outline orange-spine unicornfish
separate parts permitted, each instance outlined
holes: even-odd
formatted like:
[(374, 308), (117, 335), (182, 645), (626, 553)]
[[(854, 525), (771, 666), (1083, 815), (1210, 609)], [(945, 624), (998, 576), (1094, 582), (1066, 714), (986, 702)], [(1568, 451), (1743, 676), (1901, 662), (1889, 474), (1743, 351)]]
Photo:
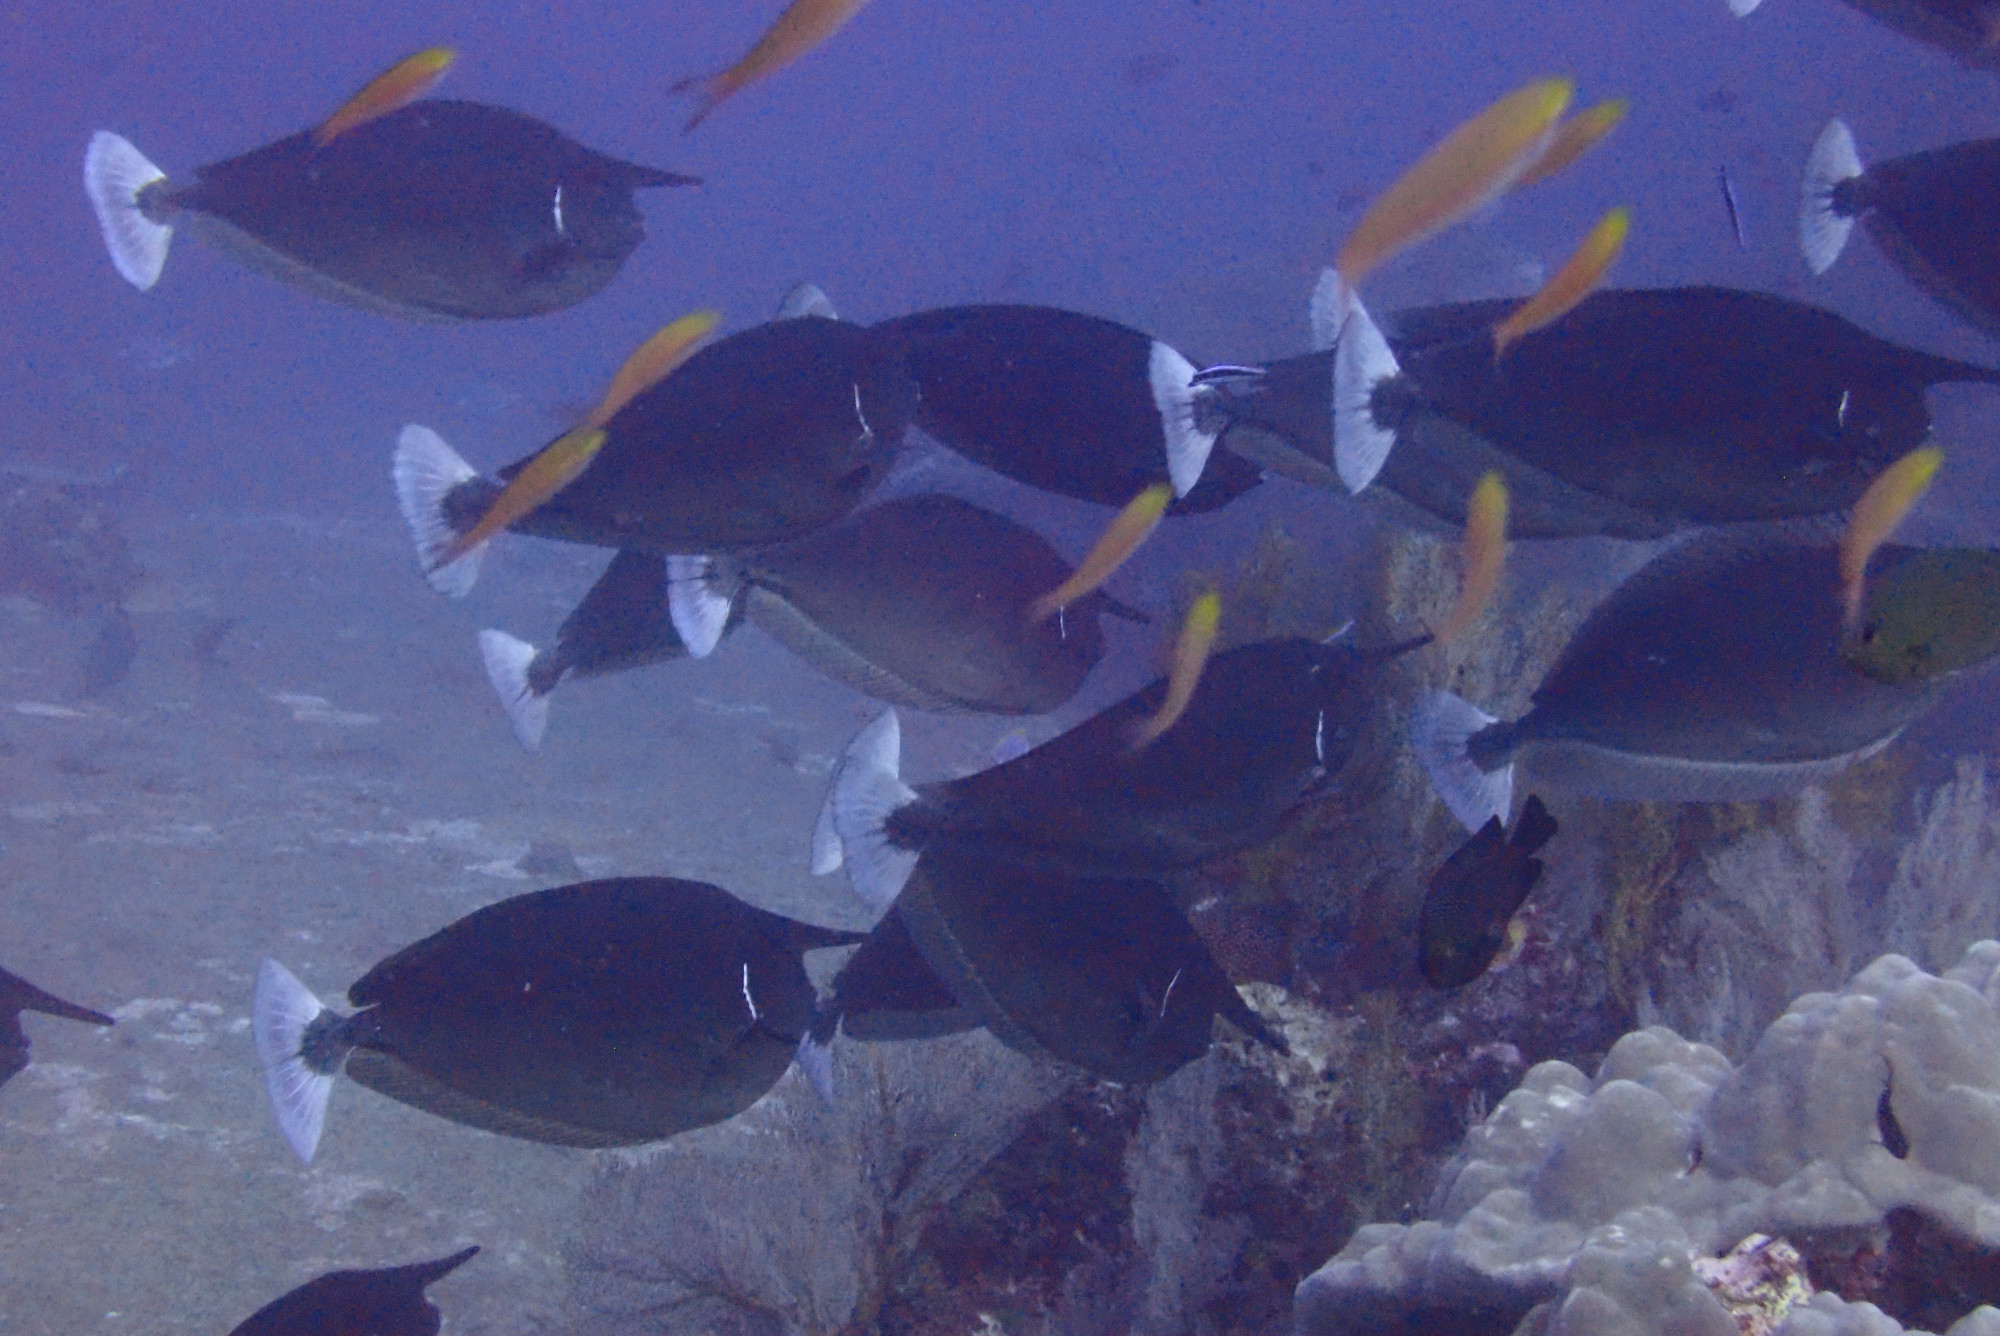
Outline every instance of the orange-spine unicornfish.
[(404, 58), (366, 85), (314, 131), (314, 147), (324, 147), (342, 133), (392, 112), (418, 99), (437, 82), (456, 59), (457, 53), (452, 48), (440, 46), (426, 49)]
[(1165, 695), (1159, 708), (1154, 714), (1136, 722), (1131, 734), (1130, 745), (1132, 751), (1142, 750), (1170, 729), (1187, 709), (1214, 644), (1219, 626), (1221, 608), (1220, 595), (1211, 590), (1199, 596), (1189, 608), (1176, 646)]
[(1858, 626), (1861, 615), (1867, 566), (1875, 551), (1884, 543), (1934, 478), (1943, 457), (1942, 449), (1928, 445), (1899, 458), (1871, 483), (1855, 506), (1840, 545), (1840, 574), (1846, 627), (1850, 632)]
[(1571, 164), (1621, 122), (1629, 109), (1629, 101), (1621, 98), (1601, 102), (1561, 123), (1554, 132), (1546, 149), (1522, 174), (1514, 184), (1516, 190), (1547, 178)]
[(1054, 590), (1034, 600), (1027, 609), (1030, 623), (1038, 623), (1102, 585), (1154, 530), (1174, 496), (1170, 483), (1156, 483), (1141, 491), (1113, 520), (1074, 573)]
[(868, 0), (794, 0), (742, 59), (720, 73), (685, 80), (673, 87), (675, 93), (698, 89), (701, 101), (684, 125), (684, 132), (692, 131), (723, 101), (743, 87), (791, 63), (828, 39), (866, 4)]
[(1468, 504), (1464, 554), (1464, 572), (1460, 595), (1437, 639), (1439, 643), (1448, 644), (1460, 637), (1479, 617), (1497, 589), (1505, 558), (1508, 493), (1503, 477), (1497, 472), (1487, 472), (1479, 481)]
[(1538, 81), (1507, 96), (1451, 132), (1372, 205), (1343, 245), (1334, 268), (1350, 290), (1385, 259), (1459, 220), (1507, 188), (1546, 151), (1554, 127), (1574, 94), (1573, 81), (1558, 78)]
[(1600, 220), (1563, 265), (1538, 292), (1493, 329), (1496, 361), (1515, 340), (1550, 324), (1576, 307), (1598, 286), (1622, 250), (1629, 228), (1630, 210), (1622, 207), (1611, 210)]
[(621, 366), (605, 396), (580, 425), (544, 448), (514, 476), (473, 528), (458, 536), (436, 561), (435, 567), (446, 566), (547, 501), (582, 472), (606, 440), (605, 426), (631, 399), (664, 378), (687, 359), (698, 342), (720, 321), (716, 312), (705, 310), (684, 316), (654, 334)]

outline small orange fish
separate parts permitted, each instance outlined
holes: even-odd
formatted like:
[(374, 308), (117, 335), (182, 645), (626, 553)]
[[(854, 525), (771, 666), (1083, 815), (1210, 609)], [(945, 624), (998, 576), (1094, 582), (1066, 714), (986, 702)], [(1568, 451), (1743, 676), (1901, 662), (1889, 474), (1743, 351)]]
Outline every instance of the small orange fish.
[(1839, 560), (1846, 628), (1851, 631), (1858, 627), (1864, 598), (1866, 569), (1875, 551), (1884, 543), (1930, 484), (1943, 460), (1943, 450), (1929, 445), (1913, 451), (1896, 461), (1871, 483), (1855, 506), (1840, 545)]
[(1576, 307), (1598, 286), (1621, 252), (1629, 230), (1630, 210), (1622, 207), (1608, 211), (1563, 265), (1538, 292), (1493, 329), (1496, 361), (1513, 341), (1550, 324)]
[(1111, 522), (1075, 572), (1057, 588), (1030, 603), (1027, 616), (1032, 624), (1044, 621), (1055, 612), (1101, 586), (1146, 539), (1160, 521), (1174, 494), (1170, 483), (1156, 483), (1141, 491)]
[(1436, 640), (1447, 645), (1463, 635), (1477, 620), (1496, 591), (1505, 560), (1508, 495), (1505, 483), (1499, 472), (1487, 472), (1478, 483), (1468, 504), (1464, 554), (1464, 574), (1460, 596)]
[(420, 98), (438, 81), (457, 58), (455, 49), (440, 46), (422, 50), (399, 61), (360, 90), (314, 131), (314, 146), (322, 148), (347, 131), (397, 110)]
[(1334, 267), (1350, 289), (1390, 256), (1459, 220), (1512, 185), (1546, 150), (1556, 123), (1573, 98), (1574, 84), (1568, 79), (1546, 79), (1517, 90), (1451, 132), (1372, 205), (1345, 242)]
[(1546, 149), (1514, 184), (1514, 189), (1519, 189), (1547, 178), (1571, 164), (1621, 122), (1630, 108), (1627, 99), (1611, 99), (1597, 104), (1559, 124)]
[(721, 73), (685, 80), (675, 85), (671, 92), (699, 91), (700, 102), (684, 126), (684, 132), (691, 132), (723, 101), (747, 85), (782, 68), (826, 41), (864, 6), (868, 0), (794, 0), (744, 57)]
[(634, 397), (666, 377), (687, 359), (697, 343), (719, 323), (719, 314), (705, 309), (680, 318), (651, 336), (620, 368), (605, 396), (580, 425), (544, 448), (508, 482), (505, 488), (472, 529), (458, 536), (439, 556), (432, 569), (447, 566), (547, 501), (582, 473), (608, 438), (604, 426)]
[(1166, 732), (1178, 721), (1190, 702), (1216, 639), (1221, 611), (1220, 594), (1210, 590), (1197, 598), (1188, 610), (1177, 644), (1165, 696), (1159, 709), (1152, 715), (1137, 722), (1131, 733), (1130, 748), (1135, 752), (1144, 749)]

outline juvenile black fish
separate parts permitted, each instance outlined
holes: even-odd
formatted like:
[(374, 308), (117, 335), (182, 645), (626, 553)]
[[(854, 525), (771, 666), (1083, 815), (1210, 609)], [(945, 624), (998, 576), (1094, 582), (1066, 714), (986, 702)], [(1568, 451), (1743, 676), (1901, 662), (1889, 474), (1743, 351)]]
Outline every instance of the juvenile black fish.
[(1065, 582), (1074, 571), (1046, 541), (1023, 525), (950, 496), (926, 494), (897, 498), (863, 509), (840, 523), (791, 543), (712, 561), (693, 578), (673, 580), (669, 592), (683, 637), (705, 651), (703, 628), (722, 626), (739, 605), (752, 623), (831, 677), (888, 704), (936, 712), (1045, 713), (1068, 701), (1104, 654), (1100, 611), (1145, 620), (1099, 593), (1084, 596), (1057, 617), (1036, 623), (1027, 615), (1030, 602)]
[[(838, 320), (810, 314), (748, 328), (700, 349), (682, 366), (633, 398), (605, 424), (605, 443), (578, 477), (510, 528), (516, 533), (600, 546), (693, 556), (742, 550), (791, 540), (845, 517), (884, 475), (895, 458), (914, 407), (914, 389), (898, 370), (882, 362), (866, 329)], [(458, 536), (471, 530), (531, 455), (489, 477), (479, 475), (430, 430), (413, 424), (403, 430), (393, 465), (399, 501), (434, 588), (457, 595), (471, 588), (485, 544), (445, 566), (437, 560)]]
[(1556, 323), (1519, 339), (1496, 363), (1489, 331), (1514, 305), (1503, 301), (1459, 303), (1398, 312), (1385, 340), (1362, 315), (1342, 335), (1346, 347), (1274, 363), (1257, 376), (1235, 379), (1219, 401), (1237, 424), (1270, 432), (1322, 466), (1332, 462), (1340, 359), (1351, 355), (1359, 368), (1350, 401), (1365, 430), (1393, 438), (1378, 484), (1432, 520), (1460, 528), (1471, 491), (1485, 472), (1498, 470), (1509, 485), (1509, 534), (1516, 537), (1610, 536), (1645, 540), (1695, 526), (1823, 515), (1847, 510), (1882, 468), (1924, 442), (1931, 425), (1925, 391), (1946, 381), (2000, 382), (2000, 372), (1904, 348), (1874, 337), (1831, 312), (1761, 293), (1709, 287), (1598, 291)]
[(1149, 879), (1252, 845), (1273, 834), (1290, 813), (1328, 786), (1346, 763), (1373, 708), (1376, 670), (1385, 654), (1297, 639), (1240, 646), (1211, 659), (1181, 720), (1143, 751), (1132, 750), (1134, 729), (1159, 709), (1168, 684), (1160, 680), (1013, 760), (965, 778), (911, 789), (899, 779), (900, 733), (893, 710), (855, 736), (838, 767), (813, 840), (813, 871), (824, 874), (847, 862), (855, 893), (877, 909), (891, 904), (919, 855), (943, 849), (1070, 876)]
[(25, 1068), (29, 1061), (30, 1043), (20, 1021), (22, 1012), (30, 1012), (107, 1027), (116, 1023), (112, 1017), (60, 999), (0, 967), (0, 1085)]
[(1951, 671), (1985, 661), (2000, 649), (2000, 608), (1989, 607), (1978, 623), (1938, 615), (1958, 584), (1933, 572), (1956, 554), (1884, 546), (1864, 606), (1862, 624), (1902, 626), (1882, 648), (1887, 660), (1908, 665), (1913, 635), (1929, 636), (1931, 672), (1884, 671), (1885, 681), (1862, 670), (1866, 650), (1845, 633), (1836, 543), (1795, 533), (1741, 530), (1699, 536), (1656, 558), (1612, 593), (1579, 627), (1519, 720), (1501, 723), (1449, 693), (1434, 693), (1419, 709), (1411, 731), (1417, 753), (1440, 796), (1469, 830), (1509, 810), (1516, 762), (1539, 783), (1589, 797), (1673, 801), (1737, 801), (1787, 794), (1881, 749), (1936, 702)]
[(1260, 470), (1225, 451), (1214, 455), (1215, 428), (1201, 416), (1205, 393), (1194, 383), (1195, 367), (1172, 347), (1110, 320), (1054, 308), (1016, 305), (976, 305), (928, 310), (875, 325), (887, 348), (897, 351), (920, 392), (915, 424), (962, 457), (1027, 485), (1076, 499), (1122, 507), (1149, 486), (1168, 481), (1177, 499), (1172, 514), (1218, 509), (1262, 480)]
[(1248, 1006), (1160, 883), (1077, 877), (1019, 867), (981, 856), (939, 848), (920, 859), (894, 909), (934, 972), (966, 1008), (1011, 1048), (1075, 1065), (1101, 1079), (1138, 1084), (1162, 1079), (1207, 1052), (1218, 1015), (1256, 1041), (1283, 1052), (1286, 1044)]
[[(482, 630), (479, 641), (488, 679), (504, 707), (517, 740), (527, 751), (537, 751), (546, 729), (550, 694), (567, 675), (586, 679), (689, 656), (669, 613), (667, 558), (656, 552), (629, 550), (618, 552), (579, 604), (560, 624), (555, 643), (544, 650), (499, 630)], [(717, 638), (741, 624), (741, 607), (732, 608)]]
[(141, 290), (157, 282), (174, 228), (186, 227), (251, 268), (333, 299), (387, 315), (434, 322), (541, 315), (571, 306), (606, 286), (645, 235), (633, 194), (636, 189), (698, 183), (697, 179), (626, 162), (592, 150), (520, 111), (464, 101), (426, 99), (384, 114), (319, 145), (310, 130), (196, 170), (192, 182), (175, 183), (115, 133), (97, 131), (85, 158), (85, 184), (119, 273)]
[(1920, 289), (1987, 334), (2000, 336), (2000, 239), (1993, 224), (2000, 201), (2000, 139), (1979, 140), (1907, 155), (1864, 169), (1849, 129), (1839, 118), (1827, 124), (1808, 158), (1803, 179), (1800, 221), (1801, 246), (1814, 273), (1825, 272), (1839, 255), (1857, 218), (1890, 260)]
[(629, 878), (586, 882), (523, 895), (483, 908), (385, 959), (347, 990), (354, 1014), (329, 1012), (280, 965), (267, 959), (260, 970), (252, 1024), (279, 1124), (296, 1151), (309, 1162), (318, 1140), (333, 1076), (339, 1072), (399, 1101), (466, 1125), (551, 1144), (597, 1147), (637, 1144), (724, 1120), (752, 1104), (782, 1076), (807, 1030), (816, 998), (802, 966), (805, 950), (858, 940), (858, 935), (820, 929), (751, 907), (713, 885), (665, 878)]
[(232, 1330), (229, 1336), (435, 1336), (441, 1330), (441, 1311), (426, 1298), (425, 1289), (479, 1253), (474, 1245), (448, 1257), (394, 1268), (342, 1271), (325, 1274), (270, 1302)]
[(1425, 979), (1436, 988), (1455, 988), (1474, 981), (1483, 973), (1505, 943), (1509, 923), (1530, 894), (1544, 867), (1534, 855), (1558, 832), (1556, 823), (1538, 797), (1530, 796), (1510, 837), (1500, 816), (1492, 817), (1432, 875), (1420, 912), (1419, 963)]

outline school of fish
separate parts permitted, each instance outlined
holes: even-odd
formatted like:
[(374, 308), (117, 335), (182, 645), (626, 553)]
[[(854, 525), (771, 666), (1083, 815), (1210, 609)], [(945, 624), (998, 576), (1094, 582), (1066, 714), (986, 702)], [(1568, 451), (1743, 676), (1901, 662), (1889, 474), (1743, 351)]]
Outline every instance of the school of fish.
[[(1551, 77), (1471, 114), (1364, 211), (1309, 297), (1314, 347), (1288, 359), (1203, 365), (1149, 334), (1090, 312), (977, 303), (852, 324), (810, 284), (787, 295), (773, 320), (714, 336), (719, 318), (698, 310), (668, 324), (616, 371), (600, 404), (541, 450), (487, 473), (420, 422), (404, 426), (388, 462), (423, 577), (448, 596), (469, 591), (491, 543), (519, 535), (607, 549), (611, 560), (543, 648), (496, 628), (477, 637), (487, 675), (523, 748), (540, 746), (558, 684), (730, 649), (744, 622), (883, 708), (838, 758), (819, 820), (799, 848), (876, 919), (870, 932), (837, 931), (766, 912), (706, 882), (641, 877), (579, 882), (492, 903), (375, 962), (329, 1007), (271, 959), (257, 973), (252, 1030), (279, 1132), (303, 1161), (316, 1153), (339, 1077), (469, 1129), (592, 1149), (656, 1142), (742, 1113), (794, 1069), (832, 1102), (835, 1043), (913, 1043), (982, 1026), (1007, 1046), (1114, 1083), (1154, 1083), (1201, 1056), (1223, 1031), (1283, 1051), (1282, 1028), (1246, 1003), (1164, 879), (1260, 844), (1353, 776), (1390, 660), (1463, 644), (1497, 593), (1509, 542), (1582, 537), (1669, 541), (1587, 616), (1517, 719), (1441, 691), (1395, 705), (1438, 798), (1472, 835), (1431, 879), (1410, 961), (1435, 988), (1463, 987), (1500, 956), (1558, 830), (1541, 797), (1709, 802), (1784, 795), (1882, 749), (2000, 649), (2000, 552), (1902, 547), (1891, 536), (1941, 465), (1925, 393), (1941, 383), (2000, 384), (2000, 370), (1898, 346), (1812, 304), (1757, 291), (1604, 286), (1637, 216), (1612, 207), (1536, 294), (1371, 314), (1362, 288), (1389, 258), (1596, 151), (1629, 112), (1616, 98), (1576, 112), (1571, 81)], [(645, 236), (634, 193), (696, 179), (600, 154), (521, 110), (429, 96), (457, 56), (441, 46), (403, 59), (316, 126), (173, 178), (108, 129), (88, 140), (83, 180), (116, 273), (141, 291), (160, 281), (174, 231), (184, 228), (246, 266), (339, 302), (414, 321), (516, 320), (567, 309), (608, 286)], [(1384, 644), (1303, 638), (1222, 644), (1223, 590), (1198, 593), (1161, 633), (1168, 672), (1055, 738), (949, 782), (904, 780), (898, 710), (1042, 716), (1072, 700), (1106, 653), (1102, 618), (1152, 622), (1102, 587), (1158, 526), (1222, 508), (1279, 474), (1378, 504), (1396, 521), (1464, 533), (1463, 593), (1447, 619)], [(1812, 272), (1836, 262), (1856, 221), (1909, 280), (1977, 330), (2000, 335), (2000, 139), (1933, 148), (1869, 165), (1836, 117), (1803, 164), (1799, 238)], [(236, 1333), (437, 1332), (426, 1288), (474, 1258), (473, 1246), (435, 1261), (326, 1275), (260, 1308)], [(874, 495), (918, 439), (1020, 485), (1101, 508), (1103, 535), (1077, 567), (1024, 525), (948, 495)], [(687, 128), (839, 32), (866, 0), (795, 0), (738, 64), (675, 88), (696, 99)], [(1929, 0), (1852, 0), (1861, 9), (1978, 67), (2000, 69), (2000, 7)], [(113, 1020), (0, 970), (0, 1085), (30, 1061), (23, 1012), (105, 1027)], [(848, 951), (823, 993), (808, 978), (808, 952)]]

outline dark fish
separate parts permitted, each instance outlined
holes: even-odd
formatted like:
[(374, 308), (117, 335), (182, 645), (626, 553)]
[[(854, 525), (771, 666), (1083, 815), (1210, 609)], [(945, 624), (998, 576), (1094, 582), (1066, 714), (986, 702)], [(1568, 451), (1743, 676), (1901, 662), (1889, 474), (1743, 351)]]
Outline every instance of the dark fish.
[(1026, 610), (1034, 599), (1066, 581), (1073, 570), (1047, 542), (1020, 524), (950, 496), (927, 494), (893, 499), (789, 544), (713, 560), (670, 585), (674, 617), (691, 649), (705, 653), (714, 633), (741, 606), (751, 622), (829, 676), (885, 703), (928, 711), (1036, 714), (1054, 710), (1072, 696), (1105, 653), (1099, 611), (1146, 620), (1097, 592), (1081, 597), (1059, 617), (1033, 623)]
[(589, 149), (534, 118), (512, 110), (464, 101), (418, 101), (349, 129), (321, 147), (310, 130), (196, 170), (193, 181), (174, 184), (124, 139), (103, 130), (94, 135), (85, 161), (85, 182), (114, 262), (125, 279), (144, 290), (157, 281), (174, 227), (185, 226), (249, 267), (342, 302), (388, 315), (435, 321), (526, 317), (567, 308), (605, 287), (645, 235), (634, 190), (697, 183), (693, 178), (632, 164)]
[(1510, 837), (1498, 815), (1490, 819), (1432, 875), (1421, 910), (1419, 961), (1425, 979), (1436, 988), (1456, 988), (1481, 976), (1505, 943), (1509, 924), (1542, 874), (1543, 864), (1534, 856), (1557, 832), (1557, 825), (1538, 797), (1530, 796)]
[(113, 1017), (61, 1000), (0, 967), (0, 1085), (28, 1066), (30, 1043), (19, 1019), (24, 1011), (106, 1027), (115, 1024)]
[[(1970, 68), (2000, 70), (2000, 4), (1992, 0), (1848, 0), (1849, 4), (1905, 36), (1952, 54)], [(1754, 10), (1761, 0), (1730, 0), (1739, 15)]]
[(1327, 788), (1345, 765), (1374, 703), (1375, 672), (1387, 651), (1359, 651), (1302, 639), (1244, 645), (1211, 658), (1183, 717), (1144, 751), (1132, 750), (1133, 729), (1159, 709), (1168, 684), (1155, 682), (1058, 737), (1010, 761), (962, 779), (910, 788), (899, 779), (900, 735), (895, 713), (887, 712), (855, 737), (837, 768), (813, 841), (813, 870), (824, 875), (847, 861), (855, 893), (876, 909), (891, 904), (919, 855), (944, 850), (1072, 876), (1149, 879), (1252, 845), (1272, 835), (1292, 811)]
[(1172, 347), (1115, 322), (1055, 308), (1013, 305), (977, 305), (924, 311), (883, 322), (874, 328), (900, 354), (920, 394), (915, 423), (958, 455), (1040, 490), (1120, 508), (1152, 484), (1168, 482), (1178, 498), (1173, 514), (1217, 509), (1261, 481), (1259, 469), (1227, 452), (1212, 454), (1216, 430), (1203, 416), (1204, 393), (1194, 383), (1195, 367)]
[(1286, 1044), (1247, 1006), (1164, 887), (1157, 882), (1083, 878), (1032, 870), (967, 853), (937, 849), (920, 859), (894, 909), (938, 979), (1003, 1042), (1024, 1053), (1055, 1058), (1107, 1080), (1138, 1084), (1162, 1079), (1208, 1051), (1217, 1015), (1256, 1041), (1283, 1052)]
[[(1469, 494), (1486, 471), (1500, 471), (1509, 489), (1509, 535), (1532, 538), (1602, 535), (1643, 540), (1698, 526), (1835, 514), (1847, 510), (1885, 466), (1923, 443), (1931, 426), (1925, 390), (1946, 381), (2000, 382), (2000, 372), (1907, 349), (1876, 338), (1833, 313), (1766, 294), (1709, 287), (1599, 291), (1554, 325), (1523, 338), (1496, 365), (1488, 330), (1511, 303), (1487, 301), (1418, 308), (1393, 317), (1394, 334), (1365, 357), (1357, 408), (1368, 427), (1394, 437), (1378, 483), (1422, 515), (1452, 527), (1463, 526)], [(1236, 423), (1274, 434), (1323, 467), (1332, 457), (1338, 361), (1372, 336), (1373, 324), (1357, 323), (1339, 349), (1271, 364), (1261, 375), (1235, 375), (1222, 402)]]
[[(1945, 686), (1945, 673), (1884, 683), (1859, 671), (1849, 661), (1835, 542), (1782, 531), (1738, 530), (1697, 537), (1655, 559), (1612, 593), (1578, 629), (1519, 720), (1503, 724), (1456, 697), (1437, 692), (1420, 707), (1412, 732), (1417, 752), (1446, 806), (1471, 830), (1508, 811), (1516, 761), (1542, 784), (1591, 797), (1672, 801), (1736, 801), (1786, 794), (1879, 750), (1935, 703)], [(1881, 618), (1883, 589), (1940, 589), (1935, 579), (1899, 587), (1894, 577), (1908, 563), (1929, 564), (1938, 554), (1885, 546), (1878, 557), (1883, 573), (1871, 586), (1862, 624)], [(1982, 641), (1986, 656), (2000, 648), (2000, 618), (1989, 617)], [(1963, 660), (1973, 657), (1955, 649), (1942, 657)]]
[[(862, 327), (814, 314), (751, 327), (702, 348), (671, 374), (633, 398), (605, 424), (607, 439), (582, 474), (510, 528), (517, 533), (601, 546), (692, 556), (742, 550), (793, 539), (845, 517), (888, 471), (914, 408), (914, 389), (896, 368), (877, 356), (877, 341)], [(531, 455), (489, 477), (478, 475), (430, 430), (414, 425), (404, 429), (394, 460), (399, 501), (434, 587), (456, 595), (472, 587), (484, 544), (447, 566), (435, 564), (459, 534), (469, 532)]]
[(230, 1336), (435, 1336), (441, 1329), (441, 1311), (426, 1298), (424, 1289), (473, 1257), (480, 1249), (475, 1245), (445, 1258), (394, 1268), (330, 1272), (276, 1299), (231, 1330)]
[(1748, 241), (1740, 206), (1727, 165), (1717, 167), (1717, 179), (1728, 219), (1739, 249), (1748, 250)]
[[(669, 615), (667, 558), (655, 552), (619, 551), (580, 603), (560, 624), (555, 644), (543, 650), (506, 633), (488, 628), (479, 638), (486, 673), (507, 714), (518, 741), (527, 751), (537, 750), (547, 725), (549, 695), (567, 675), (586, 679), (688, 656), (688, 652)], [(741, 623), (741, 609), (732, 609), (722, 633)]]
[(1840, 254), (1856, 218), (1864, 222), (1876, 243), (1913, 284), (1985, 333), (2000, 336), (2000, 237), (1992, 223), (2000, 206), (2000, 139), (1979, 140), (1903, 156), (1864, 170), (1848, 126), (1837, 118), (1824, 129), (1808, 158), (1803, 179), (1800, 221), (1801, 245), (1810, 269), (1823, 273)]
[(817, 928), (751, 907), (713, 885), (663, 878), (629, 878), (588, 882), (522, 895), (482, 909), (383, 960), (347, 990), (354, 1014), (329, 1012), (280, 965), (267, 959), (260, 970), (252, 1022), (272, 1101), (286, 1138), (306, 1161), (316, 1148), (333, 1076), (341, 1071), (392, 1099), (469, 1126), (551, 1144), (598, 1147), (643, 1143), (723, 1120), (752, 1105), (783, 1075), (807, 1030), (816, 997), (802, 965), (805, 950), (858, 940), (858, 935)]

